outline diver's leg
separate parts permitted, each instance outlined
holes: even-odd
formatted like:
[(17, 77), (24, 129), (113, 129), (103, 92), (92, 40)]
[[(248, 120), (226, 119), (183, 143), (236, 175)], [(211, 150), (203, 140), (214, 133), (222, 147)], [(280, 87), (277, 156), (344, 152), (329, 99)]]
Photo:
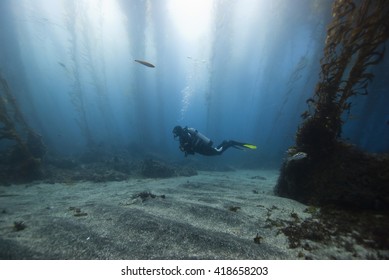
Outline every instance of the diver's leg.
[(221, 144), (216, 147), (215, 150), (216, 152), (217, 150), (218, 154), (221, 154), (230, 147), (234, 145), (230, 142), (235, 142), (233, 141), (228, 141), (224, 140)]
[(228, 140), (230, 141), (224, 141), (215, 149), (220, 152), (220, 154), (224, 152), (226, 150), (231, 147), (233, 147), (237, 149), (241, 149), (241, 147), (252, 149), (256, 149), (256, 146), (251, 144), (244, 143), (232, 140)]

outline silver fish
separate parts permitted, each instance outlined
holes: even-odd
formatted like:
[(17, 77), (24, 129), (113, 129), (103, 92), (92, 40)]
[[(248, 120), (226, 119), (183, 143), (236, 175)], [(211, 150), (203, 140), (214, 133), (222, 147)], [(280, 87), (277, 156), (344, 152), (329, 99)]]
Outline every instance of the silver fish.
[(287, 161), (288, 160), (289, 161), (300, 160), (306, 158), (308, 156), (307, 153), (303, 152), (299, 152), (297, 153), (292, 156), (288, 157)]
[(151, 68), (155, 68), (155, 65), (152, 64), (148, 62), (140, 60), (135, 60), (135, 62), (137, 62), (141, 64)]

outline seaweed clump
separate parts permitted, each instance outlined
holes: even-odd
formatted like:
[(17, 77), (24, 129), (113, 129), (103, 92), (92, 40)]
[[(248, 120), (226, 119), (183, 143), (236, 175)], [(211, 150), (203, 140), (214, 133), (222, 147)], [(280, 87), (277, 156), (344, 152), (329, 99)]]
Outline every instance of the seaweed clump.
[(144, 177), (151, 178), (165, 178), (172, 177), (176, 174), (175, 173), (174, 169), (170, 166), (162, 162), (150, 159), (148, 159), (143, 161), (143, 163), (141, 167), (141, 173)]
[(14, 232), (15, 231), (19, 231), (23, 230), (28, 226), (23, 222), (25, 221), (15, 221), (13, 225)]
[(141, 164), (140, 169), (140, 173), (143, 177), (150, 178), (168, 178), (178, 176), (183, 176), (188, 177), (192, 176), (197, 175), (197, 171), (195, 169), (188, 167), (179, 167), (175, 166), (159, 161), (151, 159), (145, 159)]
[(313, 114), (304, 114), (305, 121), (297, 132), (296, 143), (300, 149), (312, 156), (322, 156), (332, 151), (337, 144), (340, 136), (343, 123), (342, 115), (350, 112), (351, 104), (350, 97), (368, 94), (368, 86), (374, 76), (370, 71), (372, 66), (377, 64), (382, 60), (385, 50), (385, 43), (389, 37), (389, 26), (387, 20), (389, 16), (389, 8), (385, 0), (374, 1), (368, 0), (361, 1), (358, 6), (351, 0), (335, 0), (332, 11), (333, 19), (328, 26), (323, 58), (321, 60), (321, 67), (320, 80), (316, 87), (314, 96), (306, 101), (313, 109)]
[(161, 195), (159, 196), (152, 193), (148, 191), (144, 191), (133, 195), (131, 198), (134, 199), (138, 199), (138, 198), (142, 201), (140, 202), (144, 202), (150, 199), (153, 199), (159, 197), (163, 199), (167, 198), (166, 197), (165, 195)]
[(349, 144), (344, 143), (341, 138), (342, 127), (345, 121), (343, 118), (351, 111), (351, 97), (368, 94), (368, 86), (374, 76), (371, 71), (373, 66), (382, 61), (385, 49), (385, 43), (389, 37), (389, 5), (383, 0), (372, 1), (366, 0), (355, 2), (351, 0), (334, 0), (332, 14), (333, 18), (327, 29), (327, 36), (321, 66), (320, 80), (317, 85), (313, 97), (307, 100), (311, 113), (306, 112), (302, 114), (304, 121), (297, 131), (295, 152), (303, 154), (307, 156), (298, 160), (286, 160), (283, 164), (278, 182), (275, 191), (278, 195), (295, 199), (307, 204), (320, 205), (331, 205), (380, 210), (389, 209), (389, 155), (375, 155), (366, 153)]
[(0, 139), (3, 149), (1, 156), (0, 166), (1, 166), (0, 179), (0, 183), (23, 182), (42, 178), (41, 161), (46, 151), (46, 149), (41, 136), (30, 128), (19, 109), (18, 105), (6, 80), (0, 73)]
[[(287, 239), (290, 249), (296, 249), (299, 258), (327, 258), (336, 259), (341, 258), (364, 259), (389, 259), (389, 238), (386, 233), (389, 229), (389, 220), (383, 211), (379, 211), (347, 209), (336, 207), (324, 207), (318, 208), (312, 205), (307, 207), (304, 212), (311, 215), (299, 216), (296, 212), (292, 211), (288, 218), (271, 218), (271, 212), (277, 208), (268, 208), (268, 216), (265, 222), (264, 228), (276, 229), (277, 235), (283, 234)], [(329, 247), (331, 252), (329, 256)]]
[[(362, 211), (348, 210), (330, 207), (325, 207), (314, 213), (311, 217), (300, 222), (292, 221), (281, 221), (279, 232), (282, 232), (288, 239), (290, 248), (297, 249), (303, 249), (307, 252), (314, 252), (319, 248), (321, 244), (327, 246), (333, 246), (337, 248), (343, 248), (350, 253), (350, 256), (357, 258), (383, 259), (388, 259), (389, 239), (386, 233), (389, 228), (388, 218), (374, 211)], [(367, 250), (365, 251), (358, 249), (359, 245)], [(336, 259), (336, 255), (330, 257)]]

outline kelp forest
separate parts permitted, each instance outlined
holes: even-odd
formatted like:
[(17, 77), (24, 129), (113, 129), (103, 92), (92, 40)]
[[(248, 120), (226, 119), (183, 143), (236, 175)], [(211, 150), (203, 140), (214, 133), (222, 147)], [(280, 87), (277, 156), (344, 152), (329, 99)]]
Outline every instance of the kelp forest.
[(389, 58), (388, 54), (389, 24), (389, 0), (383, 0), (4, 0), (0, 0), (0, 196), (1, 202), (0, 259), (283, 259), (389, 259)]
[(0, 73), (0, 141), (7, 141), (7, 149), (1, 153), (0, 166), (0, 178), (5, 178), (13, 182), (22, 182), (41, 179), (42, 175), (41, 170), (41, 163), (46, 150), (42, 137), (36, 132), (31, 129), (21, 113), (13, 94), (6, 80)]
[[(368, 209), (389, 209), (389, 161), (384, 141), (376, 135), (368, 147), (384, 152), (374, 154), (363, 150), (343, 137), (344, 127), (349, 120), (356, 101), (363, 103), (373, 83), (376, 69), (384, 59), (386, 42), (389, 36), (389, 6), (385, 0), (370, 1), (335, 0), (330, 15), (327, 1), (302, 1), (295, 13), (312, 13), (305, 23), (299, 14), (290, 13), (283, 0), (272, 6), (266, 1), (257, 3), (273, 12), (278, 20), (265, 25), (281, 33), (279, 37), (262, 31), (260, 39), (247, 32), (246, 37), (233, 30), (252, 30), (252, 25), (262, 26), (267, 22), (257, 15), (262, 9), (254, 10), (251, 20), (240, 26), (240, 21), (232, 22), (226, 15), (233, 18), (235, 7), (246, 13), (243, 6), (218, 1), (214, 8), (214, 22), (210, 21), (208, 53), (199, 55), (190, 50), (177, 54), (170, 40), (179, 39), (161, 36), (174, 30), (161, 2), (152, 3), (119, 1), (109, 4), (114, 16), (104, 18), (105, 14), (88, 2), (58, 3), (51, 8), (63, 17), (41, 11), (39, 6), (26, 10), (25, 15), (10, 12), (27, 7), (11, 1), (0, 4), (11, 13), (1, 19), (3, 24), (19, 30), (20, 34), (8, 34), (6, 29), (0, 29), (4, 44), (0, 64), (0, 183), (7, 184), (26, 182), (52, 176), (52, 181), (63, 180), (45, 168), (54, 166), (72, 174), (82, 164), (100, 162), (100, 169), (90, 171), (95, 175), (80, 177), (89, 179), (101, 174), (110, 173), (97, 179), (127, 178), (134, 168), (132, 160), (136, 157), (149, 160), (138, 166), (150, 166), (149, 158), (170, 159), (182, 165), (182, 155), (172, 139), (171, 128), (178, 124), (196, 126), (218, 141), (227, 137), (245, 139), (259, 146), (258, 154), (223, 154), (224, 161), (214, 161), (211, 169), (229, 169), (221, 164), (231, 162), (250, 167), (259, 162), (261, 167), (282, 168), (275, 193), (312, 205), (338, 205)], [(156, 68), (145, 67), (135, 61), (151, 56)], [(308, 109), (300, 114), (303, 119), (295, 133), (295, 120), (299, 121), (300, 107)], [(320, 71), (319, 81), (314, 77), (316, 68)], [(292, 144), (284, 160), (284, 149)], [(46, 56), (43, 42), (51, 54)], [(288, 28), (296, 29), (296, 34), (288, 32)], [(37, 44), (25, 45), (35, 39)], [(224, 32), (211, 33), (218, 28)], [(196, 164), (203, 164), (196, 156)], [(112, 172), (105, 172), (108, 165)], [(128, 21), (116, 21), (119, 17)], [(361, 127), (356, 134), (364, 132)]]
[(342, 138), (342, 128), (348, 118), (353, 107), (352, 100), (361, 99), (368, 94), (368, 87), (373, 81), (374, 76), (373, 71), (375, 66), (381, 62), (385, 53), (385, 44), (389, 37), (389, 6), (386, 1), (362, 1), (338, 0), (333, 3), (331, 23), (328, 25), (323, 57), (320, 62), (321, 66), (320, 80), (317, 85), (313, 96), (306, 101), (309, 109), (302, 114), (303, 121), (297, 132), (295, 145), (289, 149), (290, 156), (298, 153), (305, 155), (302, 160), (294, 160), (291, 156), (283, 164), (276, 191), (279, 195), (289, 197), (309, 204), (322, 206), (329, 205), (366, 209), (389, 209), (389, 156), (384, 154), (373, 154), (364, 152)]

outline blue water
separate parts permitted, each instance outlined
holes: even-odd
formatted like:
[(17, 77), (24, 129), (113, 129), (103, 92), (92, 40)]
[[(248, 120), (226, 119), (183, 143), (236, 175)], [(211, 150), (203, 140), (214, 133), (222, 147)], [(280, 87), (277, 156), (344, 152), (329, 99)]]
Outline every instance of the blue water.
[[(230, 149), (219, 160), (230, 163), (248, 163), (272, 167), (279, 166), (289, 145), (293, 145), (296, 131), (302, 120), (300, 116), (307, 108), (305, 100), (313, 95), (319, 75), (327, 24), (331, 21), (331, 1), (296, 0), (292, 1), (243, 0), (235, 1), (221, 1), (99, 0), (62, 1), (58, 0), (1, 0), (0, 5), (0, 74), (6, 79), (21, 112), (29, 125), (42, 136), (50, 155), (76, 156), (93, 147), (102, 152), (119, 153), (124, 150), (131, 154), (154, 155), (170, 159), (182, 159), (183, 155), (173, 139), (172, 130), (175, 125), (194, 127), (218, 144), (227, 138), (256, 144), (259, 150), (246, 152)], [(389, 61), (387, 55), (383, 62), (372, 69), (376, 76), (369, 88), (369, 95), (356, 97), (343, 130), (343, 138), (368, 152), (389, 152), (389, 97), (388, 93)], [(135, 59), (148, 61), (157, 67), (152, 68), (136, 63)], [(5, 147), (7, 141), (0, 141), (0, 146)]]

